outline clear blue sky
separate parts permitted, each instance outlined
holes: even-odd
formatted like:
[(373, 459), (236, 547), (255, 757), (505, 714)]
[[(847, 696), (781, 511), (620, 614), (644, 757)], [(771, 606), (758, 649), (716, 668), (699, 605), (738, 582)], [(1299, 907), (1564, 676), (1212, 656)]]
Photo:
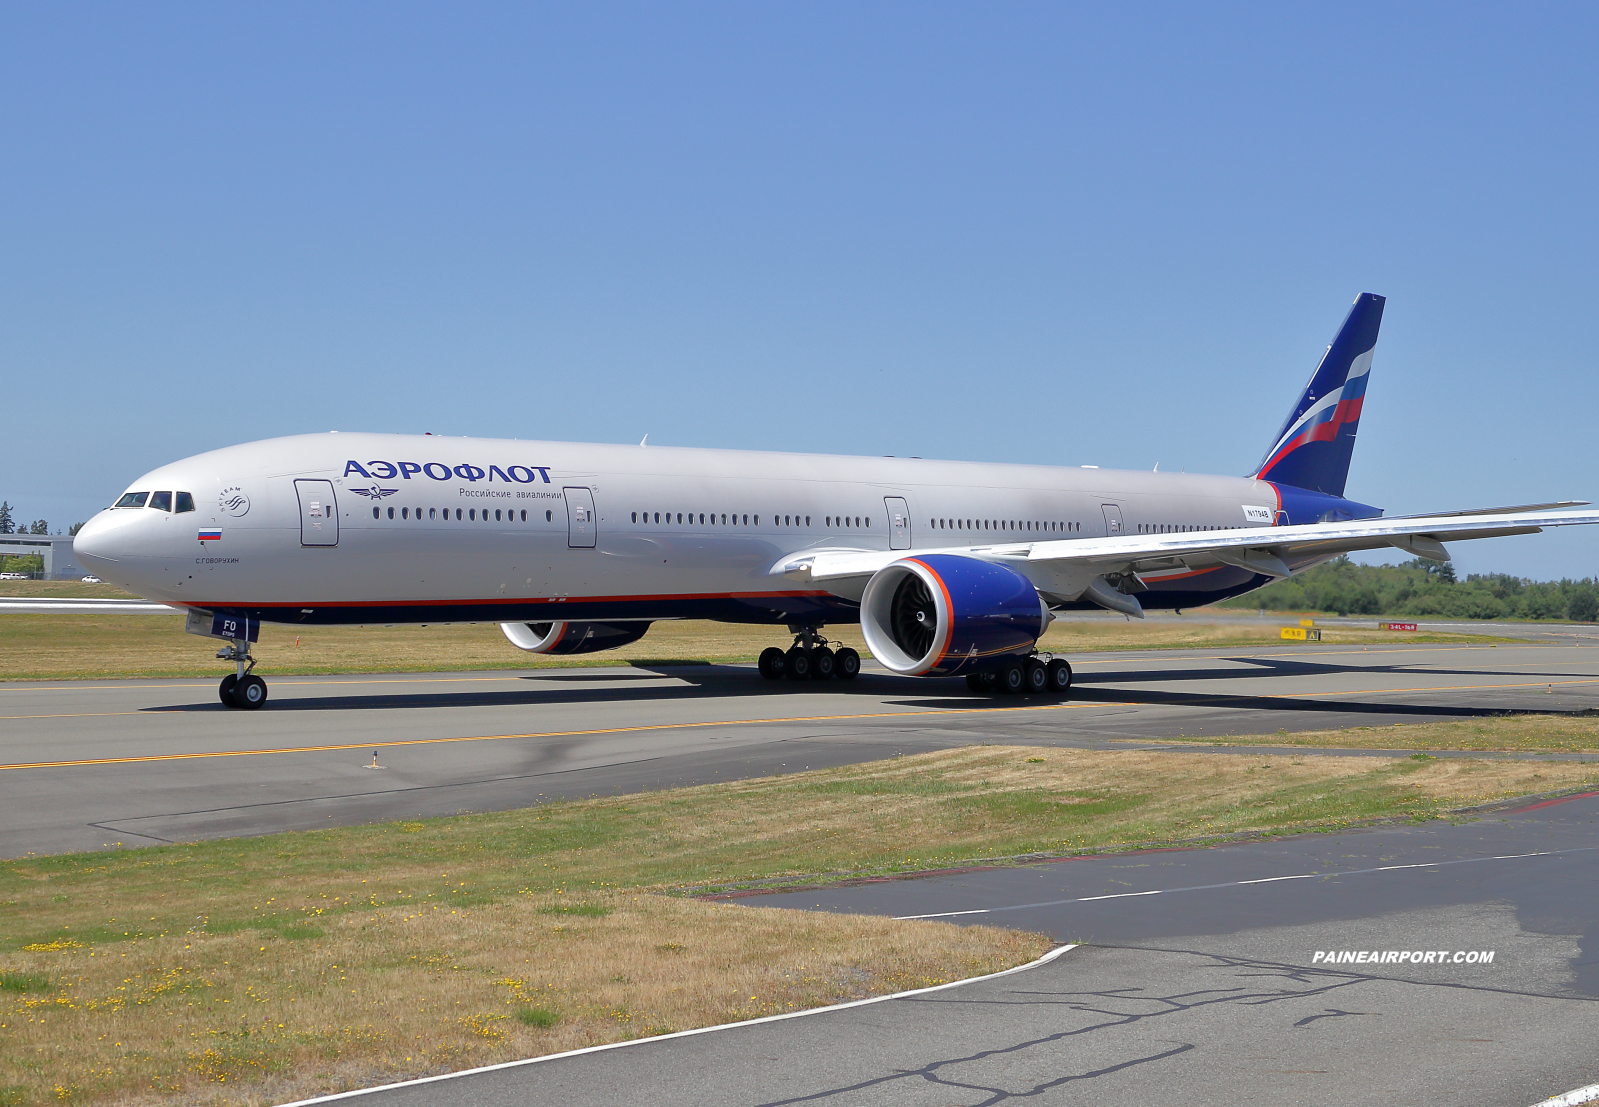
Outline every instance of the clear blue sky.
[[(1599, 9), (1591, 5), (948, 5), (918, 4), (570, 5), (7, 5), (0, 9), (0, 402), (5, 431), (0, 493), (27, 519), (78, 522), (153, 465), (237, 441), (330, 428), (781, 449), (1247, 473), (1358, 292), (1389, 297), (1348, 491), (1393, 513), (1599, 496), (1596, 181)], [(1569, 532), (1460, 545), (1457, 566), (1543, 577), (1599, 574), (1599, 533)]]

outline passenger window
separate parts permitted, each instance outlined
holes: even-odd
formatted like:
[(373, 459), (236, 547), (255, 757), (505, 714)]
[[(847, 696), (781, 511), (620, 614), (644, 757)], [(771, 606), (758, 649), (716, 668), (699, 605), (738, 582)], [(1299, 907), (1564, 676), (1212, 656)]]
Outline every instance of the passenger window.
[(549, 509), (546, 512), (546, 521), (548, 522), (552, 521), (552, 513)]
[(527, 522), (527, 513), (525, 509), (520, 512), (520, 522)]
[(429, 508), (429, 519), (433, 520), (437, 518), (437, 508)]
[(475, 509), (468, 509), (468, 517), (469, 521), (476, 521), (476, 514)]
[(495, 514), (495, 521), (502, 521), (502, 513), (500, 509), (496, 509)]
[(408, 507), (402, 507), (401, 511), (401, 515), (402, 519), (409, 519), (409, 511)]
[(380, 508), (375, 505), (372, 509), (372, 514), (374, 519), (380, 519)]
[(180, 491), (176, 493), (176, 513), (191, 512), (195, 510), (195, 506), (192, 493)]
[(172, 495), (170, 491), (159, 491), (151, 494), (148, 506), (153, 509), (170, 512), (171, 508), (171, 497)]
[(387, 514), (388, 518), (392, 520), (395, 516), (395, 510), (392, 506), (387, 509)]
[(637, 512), (633, 512), (631, 515), (631, 521), (636, 524), (638, 520), (637, 517)]

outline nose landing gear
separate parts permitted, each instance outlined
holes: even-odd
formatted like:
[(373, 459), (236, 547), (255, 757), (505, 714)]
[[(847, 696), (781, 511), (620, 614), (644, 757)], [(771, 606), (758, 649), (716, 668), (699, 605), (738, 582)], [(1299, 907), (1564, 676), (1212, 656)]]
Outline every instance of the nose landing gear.
[(225, 707), (255, 710), (264, 705), (268, 696), (267, 686), (264, 680), (251, 672), (256, 662), (250, 655), (248, 641), (232, 641), (216, 654), (217, 658), (235, 662), (238, 671), (223, 678), (219, 687), (219, 698)]
[(842, 647), (835, 651), (828, 647), (826, 639), (813, 627), (789, 627), (795, 635), (794, 645), (786, 651), (778, 647), (769, 647), (760, 654), (758, 668), (762, 676), (769, 680), (826, 680), (835, 677), (842, 680), (851, 680), (859, 673), (860, 655), (850, 647)]

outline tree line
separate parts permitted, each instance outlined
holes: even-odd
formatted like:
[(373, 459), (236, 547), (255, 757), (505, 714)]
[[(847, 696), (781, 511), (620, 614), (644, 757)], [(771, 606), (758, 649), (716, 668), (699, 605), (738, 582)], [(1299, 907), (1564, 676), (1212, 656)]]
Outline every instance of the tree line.
[(1599, 618), (1599, 578), (1538, 582), (1505, 574), (1473, 574), (1459, 581), (1451, 564), (1417, 558), (1398, 565), (1362, 566), (1342, 555), (1327, 564), (1240, 597), (1221, 602), (1221, 607), (1289, 611), (1322, 612), (1350, 615), (1430, 616), (1460, 619), (1532, 618), (1592, 622)]

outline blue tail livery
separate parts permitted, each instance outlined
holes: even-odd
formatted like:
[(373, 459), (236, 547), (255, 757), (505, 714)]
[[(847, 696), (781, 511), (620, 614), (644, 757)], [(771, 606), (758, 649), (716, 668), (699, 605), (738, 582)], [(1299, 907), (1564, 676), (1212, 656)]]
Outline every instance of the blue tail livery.
[(1254, 475), (1263, 480), (1342, 498), (1386, 298), (1366, 292), (1358, 297)]

